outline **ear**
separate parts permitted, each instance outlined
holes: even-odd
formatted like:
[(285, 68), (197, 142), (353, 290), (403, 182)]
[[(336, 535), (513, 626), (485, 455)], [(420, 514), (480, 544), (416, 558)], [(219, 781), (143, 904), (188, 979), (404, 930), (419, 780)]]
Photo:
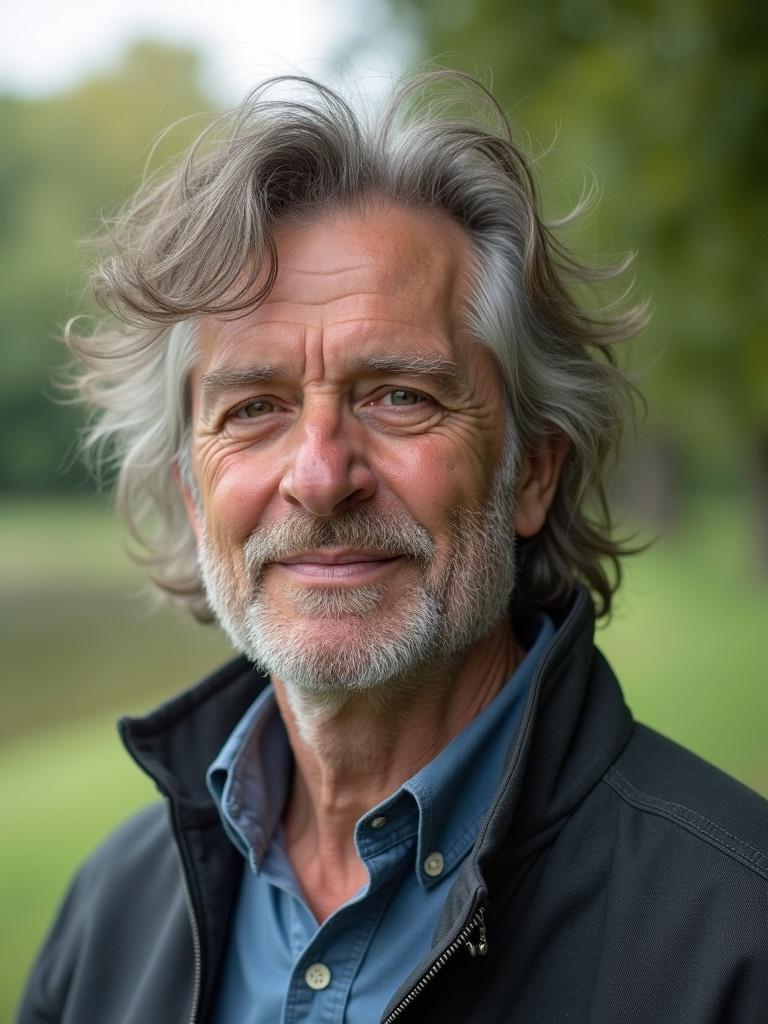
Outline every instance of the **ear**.
[(201, 527), (200, 516), (198, 508), (198, 503), (187, 482), (185, 481), (179, 465), (178, 460), (174, 460), (172, 468), (174, 479), (184, 503), (188, 520), (199, 544), (201, 533)]
[(521, 462), (517, 485), (517, 508), (515, 522), (517, 534), (522, 537), (534, 536), (543, 526), (557, 489), (563, 464), (569, 445), (568, 437), (560, 433), (553, 433), (542, 438), (534, 451), (524, 455)]

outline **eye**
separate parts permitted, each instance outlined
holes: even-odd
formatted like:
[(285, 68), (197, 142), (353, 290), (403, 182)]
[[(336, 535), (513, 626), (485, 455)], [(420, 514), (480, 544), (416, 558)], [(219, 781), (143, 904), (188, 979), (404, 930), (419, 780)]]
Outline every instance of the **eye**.
[(425, 397), (418, 392), (402, 388), (389, 390), (383, 397), (383, 404), (394, 406), (412, 406), (426, 401)]
[(232, 416), (239, 419), (254, 419), (275, 411), (275, 407), (274, 403), (266, 399), (254, 399), (244, 403), (233, 411)]

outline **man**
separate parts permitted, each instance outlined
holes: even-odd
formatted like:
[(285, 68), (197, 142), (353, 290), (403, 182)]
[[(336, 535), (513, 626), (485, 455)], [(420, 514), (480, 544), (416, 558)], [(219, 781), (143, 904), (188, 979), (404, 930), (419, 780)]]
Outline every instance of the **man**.
[(763, 800), (632, 720), (609, 667), (593, 646), (593, 593), (605, 614), (614, 588), (602, 562), (617, 562), (601, 488), (604, 460), (615, 451), (631, 395), (609, 347), (641, 326), (641, 312), (601, 320), (575, 304), (570, 287), (597, 276), (570, 257), (542, 223), (527, 166), (503, 127), (408, 111), (415, 86), (400, 91), (374, 127), (363, 126), (335, 93), (305, 82), (300, 99), (256, 92), (222, 134), (205, 139), (177, 174), (142, 194), (115, 230), (114, 253), (97, 274), (96, 287), (119, 326), (71, 345), (85, 364), (84, 395), (103, 411), (89, 442), (110, 445), (120, 466), (118, 500), (127, 519), (144, 538), (155, 583), (203, 619), (214, 614), (244, 656), (147, 717), (120, 723), (125, 744), (166, 798), (119, 829), (80, 872), (29, 980), (18, 1021), (107, 1022), (532, 1022), (755, 1022), (768, 1019), (768, 814)]

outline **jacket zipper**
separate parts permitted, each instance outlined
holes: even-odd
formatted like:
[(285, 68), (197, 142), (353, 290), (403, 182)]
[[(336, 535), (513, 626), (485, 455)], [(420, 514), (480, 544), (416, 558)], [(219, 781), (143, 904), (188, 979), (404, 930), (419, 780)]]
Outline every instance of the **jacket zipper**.
[[(199, 926), (196, 915), (184, 865), (178, 845), (178, 841), (174, 840), (173, 846), (179, 865), (187, 912), (191, 928), (193, 951), (193, 966), (194, 970), (193, 993), (189, 1019), (188, 1024), (196, 1024), (201, 986), (202, 968), (202, 958)], [(168, 804), (168, 812), (172, 834), (176, 835), (171, 809)]]
[[(485, 908), (481, 906), (477, 909), (472, 917), (459, 934), (437, 959), (417, 983), (385, 1019), (381, 1024), (390, 1024), (398, 1018), (422, 992), (429, 983), (442, 969), (461, 947), (465, 947), (471, 956), (485, 956), (488, 951), (488, 945), (485, 921)], [(471, 941), (470, 937), (476, 928), (478, 933), (476, 942)]]

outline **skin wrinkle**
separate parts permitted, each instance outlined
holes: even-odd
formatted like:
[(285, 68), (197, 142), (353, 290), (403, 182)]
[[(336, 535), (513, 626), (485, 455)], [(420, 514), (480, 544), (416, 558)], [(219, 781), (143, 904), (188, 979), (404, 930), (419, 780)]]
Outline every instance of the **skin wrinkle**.
[[(359, 214), (334, 214), (299, 229), (276, 233), (281, 265), (272, 302), (289, 307), (303, 329), (278, 335), (267, 328), (275, 312), (268, 300), (237, 323), (202, 322), (199, 361), (193, 373), (193, 466), (200, 496), (185, 495), (211, 603), (238, 646), (269, 668), (296, 760), (295, 778), (284, 821), (288, 853), (314, 913), (322, 919), (359, 887), (361, 866), (353, 844), (354, 821), (425, 763), (492, 699), (520, 657), (505, 610), (513, 584), (515, 531), (537, 530), (556, 483), (558, 464), (546, 452), (534, 463), (523, 457), (515, 482), (515, 441), (504, 444), (509, 419), (504, 388), (493, 355), (465, 335), (460, 282), (470, 249), (469, 239), (450, 218), (396, 207)], [(280, 408), (252, 419), (200, 425), (201, 383), (206, 375), (254, 365), (282, 367), (280, 380), (269, 382)], [(282, 530), (299, 553), (336, 542), (355, 551), (380, 550), (366, 541), (369, 529), (382, 529), (381, 553), (399, 554), (353, 584), (311, 583), (279, 562), (279, 547), (269, 550)], [(368, 253), (382, 289), (370, 291), (371, 273), (365, 276), (366, 298), (338, 304), (329, 285), (327, 306), (306, 307), (302, 300), (313, 277), (296, 277), (293, 267), (331, 266), (348, 251)], [(461, 393), (452, 404), (439, 386), (398, 371), (392, 360), (411, 369), (417, 353), (461, 380)], [(395, 408), (381, 403), (388, 387), (413, 389), (429, 397), (424, 403)], [(249, 571), (244, 553), (254, 538), (265, 541), (266, 561)], [(378, 334), (371, 322), (399, 321), (403, 329)], [(379, 359), (379, 368), (361, 379), (359, 363)], [(259, 388), (238, 394), (238, 404), (260, 397)], [(400, 284), (397, 301), (389, 295), (393, 282)]]
[[(96, 412), (83, 432), (84, 448), (97, 468), (119, 466), (118, 507), (140, 547), (154, 586), (201, 621), (212, 618), (197, 569), (195, 531), (183, 521), (184, 507), (169, 466), (178, 461), (187, 480), (192, 479), (192, 440), (187, 429), (186, 382), (203, 318), (239, 321), (265, 300), (286, 263), (274, 235), (288, 225), (309, 230), (318, 219), (346, 212), (362, 216), (399, 204), (429, 223), (433, 246), (423, 246), (410, 274), (418, 287), (441, 253), (434, 240), (446, 218), (470, 236), (469, 286), (446, 275), (441, 304), (454, 320), (460, 294), (467, 298), (464, 324), (476, 341), (491, 350), (515, 409), (520, 438), (531, 445), (543, 424), (554, 424), (571, 446), (562, 477), (562, 495), (539, 538), (529, 546), (519, 596), (522, 603), (553, 607), (563, 602), (574, 579), (582, 579), (598, 596), (598, 616), (608, 613), (626, 546), (614, 541), (602, 476), (607, 459), (618, 450), (622, 423), (633, 418), (634, 387), (614, 359), (614, 344), (636, 335), (646, 321), (645, 303), (623, 311), (612, 305), (597, 312), (579, 304), (583, 287), (621, 275), (632, 259), (601, 268), (578, 260), (558, 234), (585, 208), (582, 203), (552, 231), (543, 220), (531, 169), (503, 115), (493, 127), (468, 118), (458, 138), (453, 126), (427, 107), (424, 121), (413, 122), (412, 82), (396, 87), (382, 120), (359, 121), (338, 96), (306, 80), (306, 105), (299, 110), (279, 97), (279, 82), (251, 95), (241, 107), (200, 137), (178, 169), (159, 181), (147, 182), (110, 227), (111, 249), (91, 279), (97, 297), (118, 319), (81, 336), (74, 321), (65, 329), (67, 343), (81, 364), (75, 382), (81, 399)], [(388, 241), (385, 222), (365, 253), (346, 252), (329, 267), (324, 255), (305, 267), (294, 265), (293, 283), (319, 286), (326, 271), (333, 286), (354, 272), (358, 290), (370, 291), (365, 274)], [(395, 264), (376, 283), (391, 297), (398, 290)], [(301, 132), (287, 143), (277, 124), (298, 124)], [(458, 76), (450, 86), (459, 97), (465, 85)], [(275, 161), (293, 171), (275, 177)], [(427, 97), (431, 75), (418, 83)]]
[[(375, 355), (354, 361), (349, 368), (352, 375), (364, 377), (366, 373), (381, 375), (383, 385), (388, 376), (406, 376), (415, 380), (435, 384), (442, 390), (442, 397), (446, 400), (456, 402), (466, 395), (466, 384), (455, 361), (423, 354), (415, 353), (411, 356)], [(240, 368), (224, 367), (208, 371), (201, 377), (202, 407), (201, 418), (208, 421), (216, 405), (228, 393), (266, 383), (282, 383), (281, 379), (288, 371), (278, 365), (250, 365)]]

